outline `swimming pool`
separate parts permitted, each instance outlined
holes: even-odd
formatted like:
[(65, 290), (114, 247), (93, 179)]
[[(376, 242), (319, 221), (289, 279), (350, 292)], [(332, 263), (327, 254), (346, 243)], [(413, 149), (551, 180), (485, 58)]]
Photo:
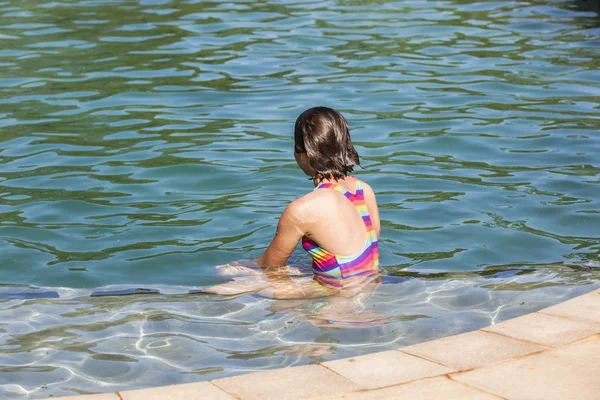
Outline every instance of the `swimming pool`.
[[(376, 1), (297, 2), (104, 1), (8, 1), (0, 1), (0, 212), (0, 398), (36, 398), (213, 379), (248, 371), (302, 364), (393, 348), (472, 329), (547, 306), (597, 287), (600, 281), (599, 140), (600, 122), (600, 23), (596, 15), (578, 8), (574, 2)], [(191, 290), (221, 282), (214, 265), (257, 256), (271, 238), (278, 216), (287, 203), (312, 188), (293, 161), (292, 125), (299, 112), (314, 105), (328, 105), (345, 113), (365, 170), (359, 172), (377, 192), (382, 222), (381, 261), (387, 272), (381, 284), (353, 300), (322, 299), (305, 302), (275, 302), (252, 295), (233, 298), (187, 294)], [(161, 293), (124, 297), (90, 297), (91, 292), (134, 287), (155, 288)], [(59, 298), (14, 299), (16, 293), (56, 292)], [(309, 260), (298, 250), (296, 262), (303, 265)]]

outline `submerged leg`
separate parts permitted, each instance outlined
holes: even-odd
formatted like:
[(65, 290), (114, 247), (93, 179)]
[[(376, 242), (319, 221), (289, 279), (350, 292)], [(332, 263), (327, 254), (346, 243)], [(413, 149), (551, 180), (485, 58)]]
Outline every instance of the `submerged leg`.
[(269, 287), (270, 285), (268, 279), (263, 275), (254, 275), (252, 276), (247, 276), (236, 278), (229, 282), (208, 287), (201, 290), (202, 292), (210, 294), (227, 295), (239, 295), (247, 293), (251, 293), (259, 291)]
[[(238, 295), (267, 290), (274, 288), (278, 291), (286, 292), (291, 292), (297, 285), (292, 278), (304, 277), (312, 279), (312, 271), (311, 267), (306, 267), (288, 266), (261, 268), (258, 264), (256, 260), (240, 260), (228, 264), (216, 266), (216, 271), (218, 276), (224, 276), (233, 277), (233, 280), (225, 283), (212, 286), (201, 290), (201, 292), (212, 294), (227, 295)], [(309, 297), (288, 297), (291, 298), (307, 298), (320, 297), (327, 294), (322, 294), (316, 295), (314, 294)], [(315, 289), (307, 289), (314, 293)]]
[(316, 281), (311, 278), (300, 280), (302, 281), (285, 280), (277, 281), (272, 279), (269, 287), (257, 293), (264, 297), (276, 299), (286, 299), (290, 300), (295, 299), (311, 299), (336, 295), (340, 293), (339, 289), (325, 286)]
[[(305, 298), (300, 300), (289, 300), (289, 297), (278, 297), (286, 300), (284, 301), (275, 301), (268, 309), (274, 312), (288, 312), (299, 318), (307, 321), (316, 326), (322, 326), (330, 328), (366, 328), (385, 324), (389, 322), (387, 315), (370, 310), (365, 302), (381, 284), (381, 280), (377, 279), (361, 287), (353, 290), (343, 290), (336, 294), (322, 298), (314, 303), (309, 299)], [(303, 307), (304, 304), (309, 304), (308, 307)]]
[[(244, 276), (261, 275), (265, 273), (261, 267), (257, 264), (256, 260), (241, 260), (222, 265), (216, 266), (216, 272), (218, 276)], [(301, 266), (284, 266), (282, 267), (274, 268), (277, 272), (279, 274), (291, 276), (307, 276), (312, 275), (312, 270), (310, 266), (305, 267)]]

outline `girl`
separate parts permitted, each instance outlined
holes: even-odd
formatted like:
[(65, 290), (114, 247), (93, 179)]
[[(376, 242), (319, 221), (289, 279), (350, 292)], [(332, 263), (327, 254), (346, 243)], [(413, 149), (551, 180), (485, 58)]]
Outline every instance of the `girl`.
[[(313, 181), (315, 188), (312, 192), (292, 202), (281, 215), (275, 236), (266, 250), (256, 261), (267, 279), (237, 280), (234, 285), (217, 285), (207, 292), (229, 294), (245, 292), (266, 287), (260, 294), (276, 298), (311, 298), (337, 294), (353, 294), (378, 277), (379, 267), (378, 239), (380, 232), (380, 220), (375, 196), (370, 186), (349, 174), (359, 162), (359, 157), (351, 141), (347, 121), (340, 113), (328, 107), (316, 107), (304, 111), (297, 119), (295, 125), (295, 159), (299, 167)], [(286, 263), (301, 239), (303, 247), (312, 258), (313, 278), (299, 282), (292, 280)]]

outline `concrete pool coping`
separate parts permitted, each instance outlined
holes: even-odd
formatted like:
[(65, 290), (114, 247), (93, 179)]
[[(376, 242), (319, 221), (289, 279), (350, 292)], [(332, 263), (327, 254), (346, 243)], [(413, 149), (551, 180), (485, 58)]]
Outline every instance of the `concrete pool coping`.
[(542, 399), (547, 400), (573, 398), (580, 400), (597, 399), (600, 391), (600, 289), (545, 309), (470, 332), (421, 343), (404, 348), (303, 366), (257, 372), (209, 381), (93, 395), (50, 398), (56, 400), (176, 400), (201, 399), (213, 400), (294, 399), (334, 399), (369, 400), (396, 398), (414, 399), (475, 400), (510, 399)]

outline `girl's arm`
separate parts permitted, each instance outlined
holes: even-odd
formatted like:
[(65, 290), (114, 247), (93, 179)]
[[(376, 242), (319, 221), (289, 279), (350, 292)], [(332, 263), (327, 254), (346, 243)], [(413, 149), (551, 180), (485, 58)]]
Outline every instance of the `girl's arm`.
[(285, 266), (290, 256), (295, 249), (299, 241), (305, 233), (305, 223), (302, 217), (304, 206), (300, 200), (296, 200), (287, 207), (280, 218), (275, 235), (265, 252), (257, 260), (259, 266), (264, 268)]

